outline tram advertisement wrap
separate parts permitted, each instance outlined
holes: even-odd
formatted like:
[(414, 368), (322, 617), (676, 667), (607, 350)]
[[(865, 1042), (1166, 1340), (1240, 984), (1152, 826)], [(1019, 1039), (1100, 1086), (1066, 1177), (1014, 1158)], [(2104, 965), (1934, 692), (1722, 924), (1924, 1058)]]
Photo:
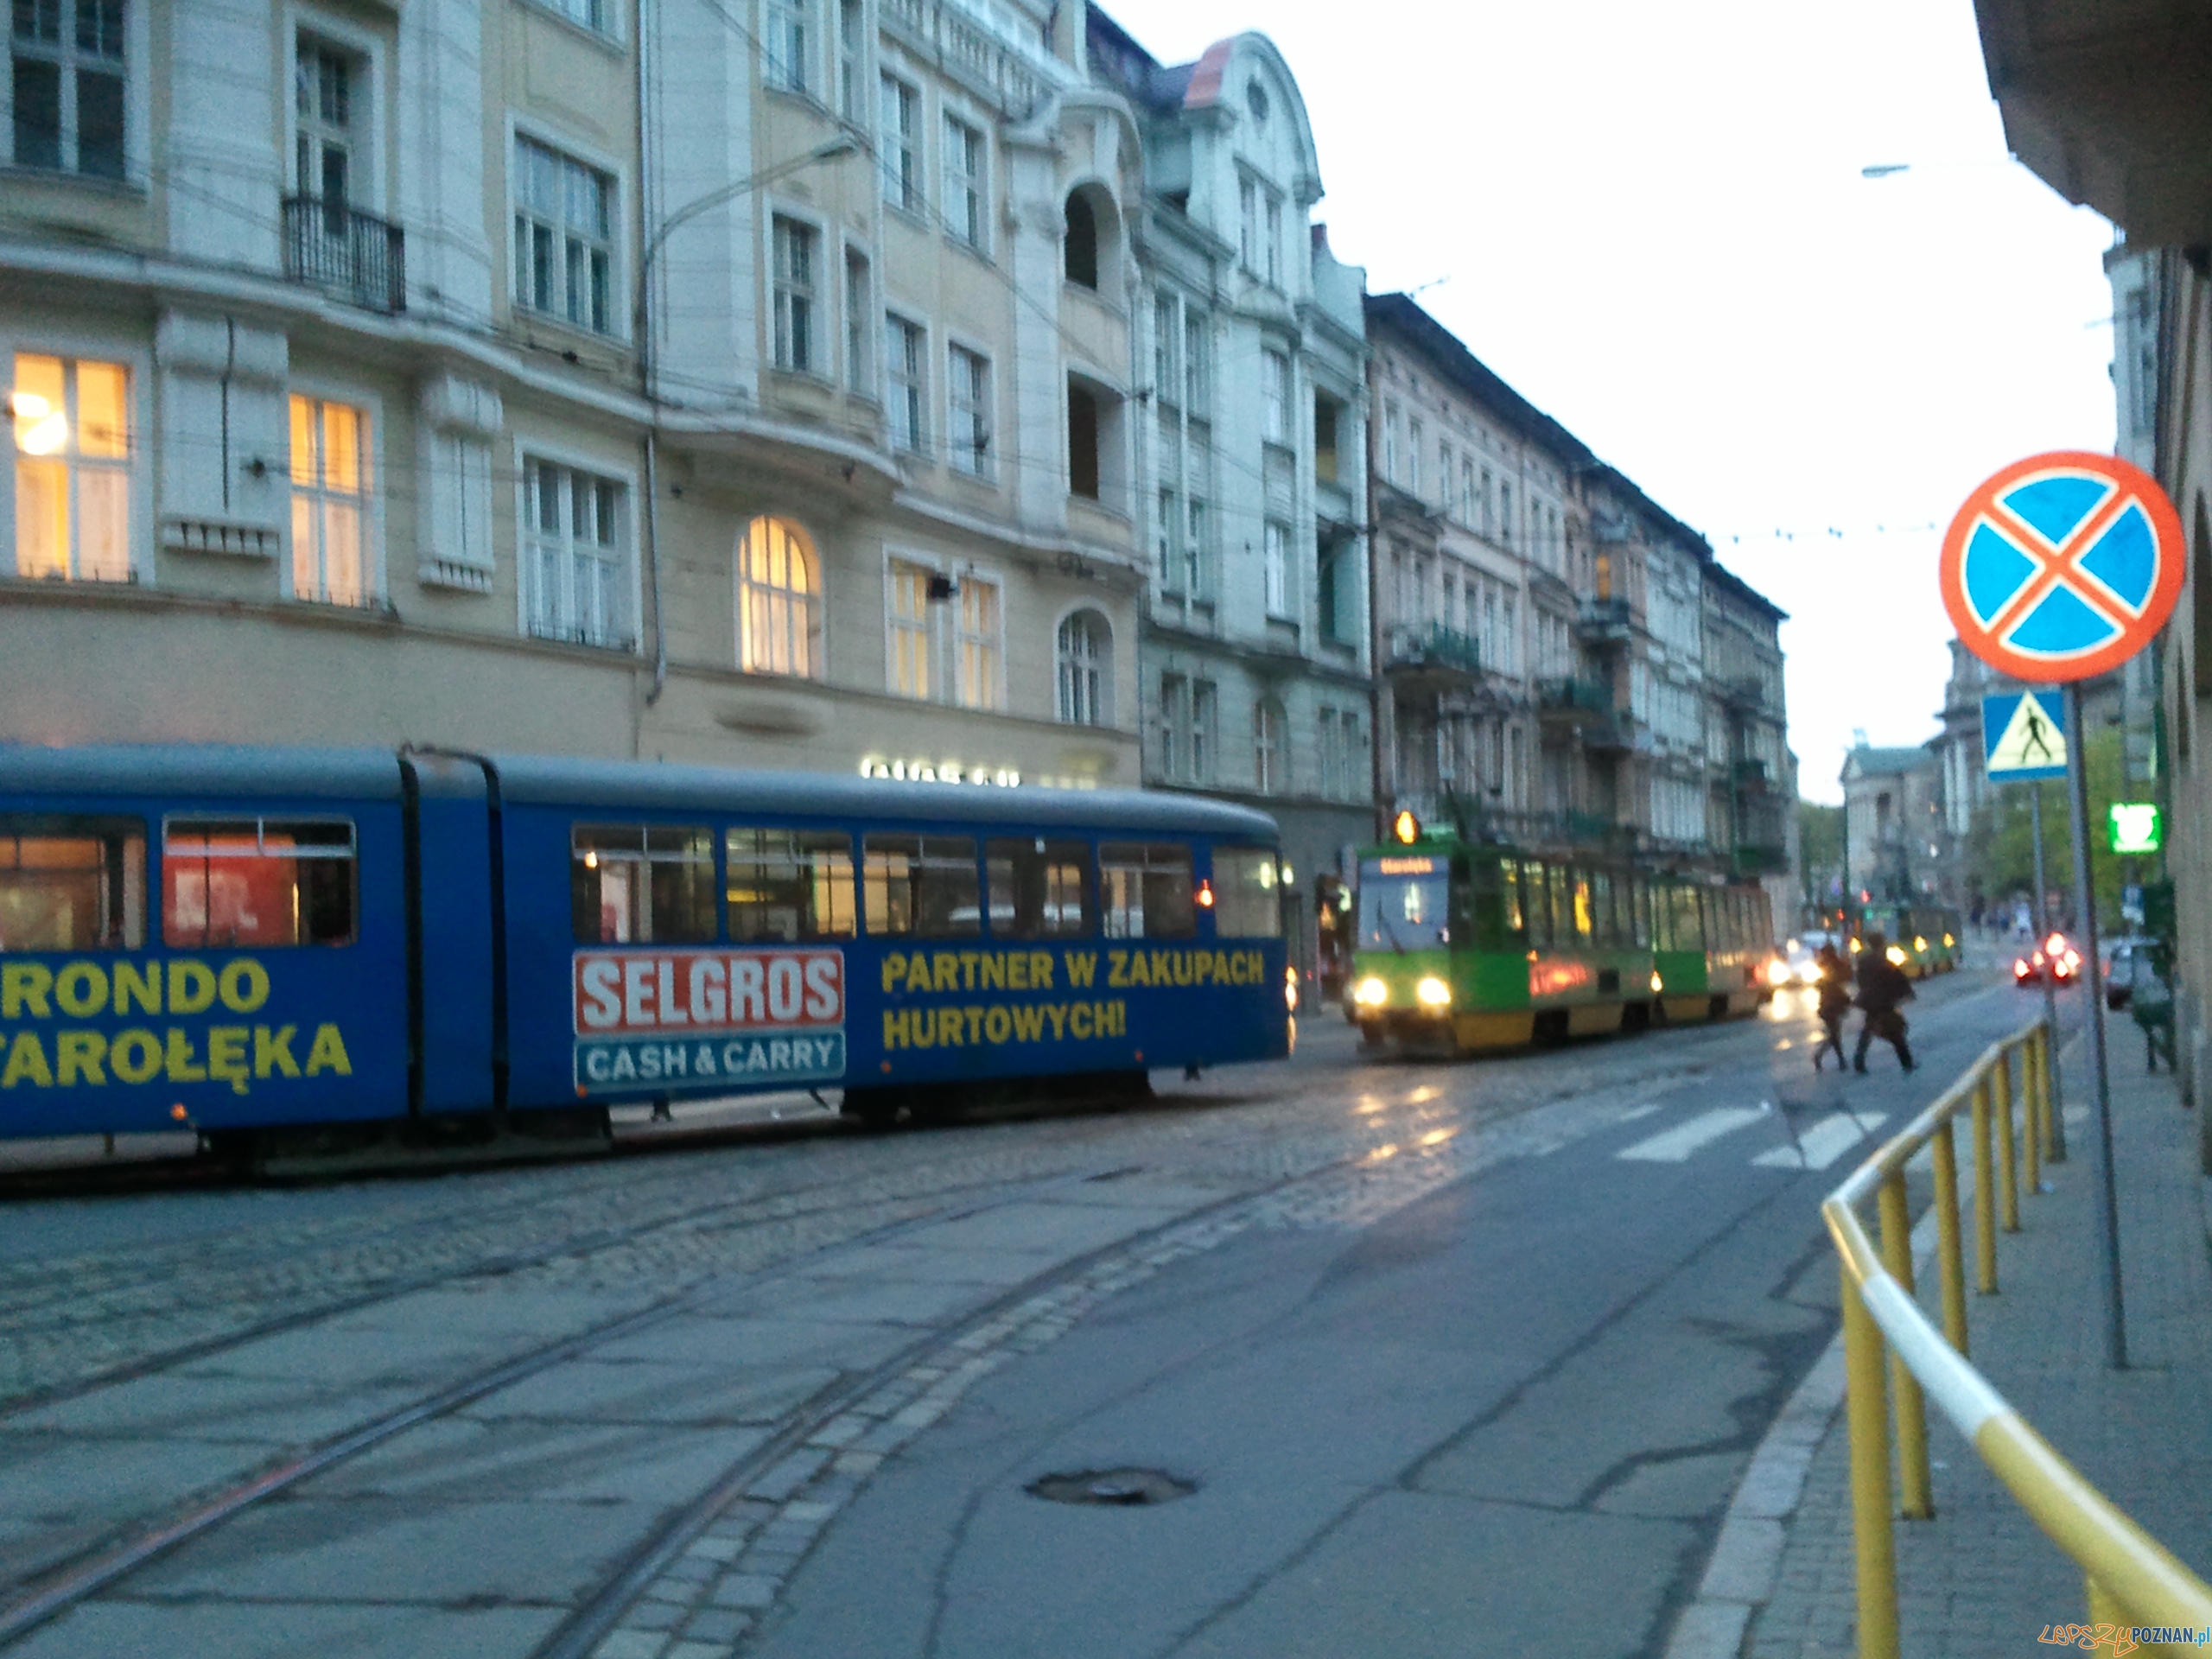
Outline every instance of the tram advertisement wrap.
[(672, 1091), (836, 1080), (846, 1071), (844, 959), (841, 950), (753, 950), (578, 951), (573, 964), (574, 1081), (580, 1095), (658, 1089)]
[(212, 1084), (242, 1096), (258, 1085), (287, 1079), (351, 1077), (355, 1065), (338, 1022), (270, 1017), (271, 976), (259, 959), (241, 956), (213, 963), (187, 957), (141, 960), (119, 957), (60, 962), (16, 961), (0, 964), (0, 1090), (56, 1090), (119, 1084), (168, 1090), (188, 1084)]
[(887, 951), (881, 962), (882, 1046), (886, 1058), (912, 1058), (912, 1051), (1144, 1041), (1130, 1025), (1128, 991), (1164, 992), (1256, 987), (1267, 982), (1265, 956), (1260, 949), (1180, 945), (1095, 949), (925, 949)]

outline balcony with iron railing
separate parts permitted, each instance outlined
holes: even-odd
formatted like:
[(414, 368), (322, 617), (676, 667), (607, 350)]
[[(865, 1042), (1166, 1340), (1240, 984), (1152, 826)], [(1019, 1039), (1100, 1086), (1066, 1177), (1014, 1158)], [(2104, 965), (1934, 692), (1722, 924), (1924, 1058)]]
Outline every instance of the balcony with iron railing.
[(1384, 675), (1392, 680), (1463, 684), (1478, 677), (1482, 669), (1477, 639), (1439, 623), (1393, 625), (1385, 630)]
[(1623, 598), (1590, 599), (1582, 602), (1573, 626), (1576, 638), (1586, 645), (1610, 645), (1627, 642), (1632, 632), (1632, 616), (1629, 602)]
[(377, 216), (353, 208), (345, 202), (294, 194), (282, 199), (282, 226), (285, 277), (368, 310), (394, 315), (405, 309), (404, 237), (401, 228)]
[(884, 25), (907, 44), (919, 49), (940, 68), (996, 101), (1002, 112), (1019, 120), (1034, 111), (1057, 83), (1071, 73), (1046, 50), (1041, 41), (992, 26), (983, 12), (937, 0), (883, 0), (881, 16)]
[(1611, 720), (1616, 713), (1609, 689), (1593, 681), (1570, 677), (1543, 679), (1538, 683), (1538, 709), (1541, 721), (1567, 727), (1590, 727)]

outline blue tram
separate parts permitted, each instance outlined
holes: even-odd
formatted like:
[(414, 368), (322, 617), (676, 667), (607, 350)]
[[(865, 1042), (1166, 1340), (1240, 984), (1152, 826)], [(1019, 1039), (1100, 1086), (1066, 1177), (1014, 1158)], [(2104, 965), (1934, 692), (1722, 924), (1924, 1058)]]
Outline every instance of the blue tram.
[(881, 1123), (904, 1106), (973, 1096), (979, 1087), (1279, 1057), (1289, 1044), (1275, 825), (1262, 814), (1194, 798), (947, 785), (414, 750), (383, 752), (176, 747), (0, 748), (0, 1135), (25, 1136), (193, 1128), (213, 1138), (293, 1127), (574, 1120), (601, 1124), (609, 1104), (807, 1087), (841, 1089), (848, 1112)]

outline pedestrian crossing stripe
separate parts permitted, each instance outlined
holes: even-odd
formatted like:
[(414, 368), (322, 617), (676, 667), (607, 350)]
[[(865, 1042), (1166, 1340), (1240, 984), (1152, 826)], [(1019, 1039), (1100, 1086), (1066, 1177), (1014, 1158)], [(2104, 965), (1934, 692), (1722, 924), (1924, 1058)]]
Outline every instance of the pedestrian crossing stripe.
[(1826, 1117), (1800, 1134), (1792, 1130), (1786, 1117), (1760, 1108), (1715, 1107), (1615, 1153), (1616, 1160), (1651, 1163), (1686, 1163), (1694, 1154), (1757, 1121), (1776, 1123), (1790, 1135), (1789, 1144), (1772, 1147), (1750, 1159), (1751, 1165), (1759, 1167), (1819, 1171), (1828, 1168), (1886, 1122), (1886, 1113), (1842, 1113)]
[(1982, 712), (1986, 774), (1992, 781), (2023, 781), (2065, 777), (2068, 750), (2062, 700), (2050, 697), (2049, 705), (2033, 691), (1994, 695), (1984, 698)]

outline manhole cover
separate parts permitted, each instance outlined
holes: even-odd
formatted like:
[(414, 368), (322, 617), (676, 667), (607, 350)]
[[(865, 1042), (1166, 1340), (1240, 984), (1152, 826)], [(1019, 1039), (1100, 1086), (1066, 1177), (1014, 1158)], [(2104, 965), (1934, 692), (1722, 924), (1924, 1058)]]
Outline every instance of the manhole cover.
[(1118, 1468), (1110, 1470), (1049, 1475), (1034, 1481), (1026, 1490), (1033, 1496), (1065, 1503), (1129, 1507), (1164, 1503), (1192, 1493), (1197, 1484), (1153, 1469)]

